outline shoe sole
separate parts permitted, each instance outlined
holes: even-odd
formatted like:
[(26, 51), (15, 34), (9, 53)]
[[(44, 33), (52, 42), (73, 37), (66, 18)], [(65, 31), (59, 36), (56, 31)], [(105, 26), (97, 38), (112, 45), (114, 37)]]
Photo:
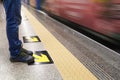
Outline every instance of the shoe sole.
[(14, 60), (10, 58), (10, 61), (13, 62), (18, 62), (29, 63), (34, 63), (34, 58), (28, 61), (22, 61)]

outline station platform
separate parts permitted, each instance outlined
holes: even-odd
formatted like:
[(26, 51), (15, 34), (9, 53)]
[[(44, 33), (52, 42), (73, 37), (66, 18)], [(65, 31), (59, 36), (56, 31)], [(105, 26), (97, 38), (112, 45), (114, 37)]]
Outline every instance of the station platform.
[(20, 25), (19, 34), (20, 39), (23, 43), (23, 47), (26, 49), (33, 51), (33, 55), (35, 58), (35, 62), (32, 64), (28, 64), (17, 62), (12, 64), (9, 60), (9, 55), (8, 44), (6, 34), (6, 27), (5, 14), (3, 6), (0, 3), (0, 37), (1, 35), (0, 42), (0, 80), (119, 80), (120, 78), (120, 62), (119, 64), (120, 59), (120, 55), (106, 47), (87, 37), (71, 29), (65, 25), (55, 20), (50, 17), (45, 13), (41, 11), (38, 11), (33, 8), (26, 6), (22, 6), (22, 24)]

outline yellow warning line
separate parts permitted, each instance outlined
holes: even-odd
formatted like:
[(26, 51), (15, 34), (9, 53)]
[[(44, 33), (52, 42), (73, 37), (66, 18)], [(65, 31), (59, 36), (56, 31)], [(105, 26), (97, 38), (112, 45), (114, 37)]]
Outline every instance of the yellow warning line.
[(45, 47), (49, 53), (53, 60), (55, 65), (61, 74), (63, 78), (63, 80), (97, 80), (97, 79), (89, 70), (72, 55), (72, 53), (65, 48), (51, 33), (36, 19), (25, 7), (22, 7), (22, 10), (25, 14), (33, 27), (33, 28), (40, 38), (43, 43), (44, 43)]

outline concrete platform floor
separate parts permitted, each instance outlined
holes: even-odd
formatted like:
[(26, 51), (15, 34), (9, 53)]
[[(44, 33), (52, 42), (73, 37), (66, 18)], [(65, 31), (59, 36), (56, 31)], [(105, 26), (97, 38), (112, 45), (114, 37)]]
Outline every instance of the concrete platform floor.
[[(16, 63), (11, 63), (9, 60), (10, 57), (8, 47), (8, 43), (6, 35), (6, 28), (5, 13), (3, 8), (1, 4), (0, 5), (0, 80), (63, 80), (60, 74), (54, 64), (49, 64), (37, 65), (33, 66), (35, 65), (30, 65), (23, 63), (18, 62)], [(22, 37), (21, 36), (32, 35), (30, 34), (35, 35), (31, 29), (29, 29), (30, 28), (27, 23), (27, 22), (24, 21), (27, 26), (29, 27), (21, 27), (26, 25), (23, 25), (23, 22), (20, 26), (20, 35), (21, 39), (22, 41)], [(38, 48), (39, 46), (39, 49), (44, 50), (45, 50), (43, 46), (42, 47), (41, 43), (37, 43), (37, 45), (36, 44), (32, 44), (32, 46), (35, 45), (34, 48), (38, 50)], [(32, 33), (27, 33), (24, 28), (27, 28)], [(32, 50), (34, 49), (30, 49), (30, 44), (29, 47), (24, 44), (24, 47), (28, 49)], [(22, 19), (24, 20), (24, 18)]]

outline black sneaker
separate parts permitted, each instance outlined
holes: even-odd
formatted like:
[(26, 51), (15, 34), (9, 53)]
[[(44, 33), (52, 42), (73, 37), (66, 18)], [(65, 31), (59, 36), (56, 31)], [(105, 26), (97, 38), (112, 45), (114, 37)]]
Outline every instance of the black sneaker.
[(22, 47), (21, 52), (23, 52), (29, 55), (33, 55), (33, 52), (25, 49), (23, 48)]
[(11, 56), (10, 61), (12, 62), (21, 62), (30, 63), (34, 63), (34, 57), (25, 53), (26, 52), (21, 51), (21, 52), (16, 58), (12, 58)]

